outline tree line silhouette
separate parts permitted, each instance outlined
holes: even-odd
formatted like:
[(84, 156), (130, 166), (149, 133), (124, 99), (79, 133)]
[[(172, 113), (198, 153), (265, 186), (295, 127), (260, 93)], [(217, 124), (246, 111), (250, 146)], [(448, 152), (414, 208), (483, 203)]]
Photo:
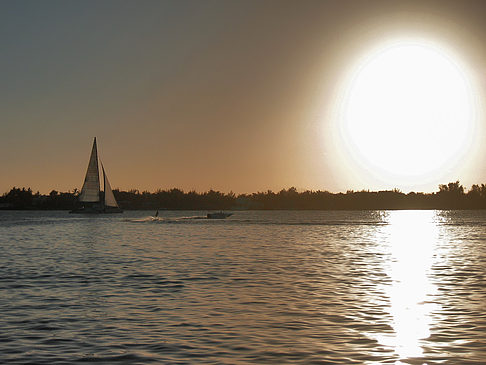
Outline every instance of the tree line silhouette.
[[(272, 191), (236, 195), (232, 192), (226, 194), (212, 190), (201, 193), (193, 191), (185, 192), (179, 189), (159, 190), (153, 192), (133, 190), (127, 191), (114, 190), (114, 194), (122, 209), (131, 210), (159, 209), (178, 210), (244, 210), (248, 209), (267, 210), (328, 210), (405, 209), (486, 209), (486, 184), (474, 185), (467, 191), (457, 180), (447, 184), (441, 184), (438, 191), (431, 193), (411, 192), (406, 194), (397, 189), (386, 191), (356, 191), (350, 190), (345, 193), (333, 193), (326, 191), (315, 191), (307, 190), (299, 193), (295, 187), (284, 189), (276, 193)], [(76, 203), (79, 191), (60, 192), (53, 190), (47, 195), (35, 193), (30, 189), (13, 187), (8, 193), (3, 194), (0, 198), (0, 209), (68, 210), (73, 208)]]

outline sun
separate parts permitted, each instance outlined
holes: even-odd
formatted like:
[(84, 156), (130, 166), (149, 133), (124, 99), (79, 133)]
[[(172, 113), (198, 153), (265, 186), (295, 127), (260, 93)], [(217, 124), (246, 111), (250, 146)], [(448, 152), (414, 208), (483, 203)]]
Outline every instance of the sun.
[(336, 120), (336, 126), (339, 142), (346, 157), (346, 165), (361, 176), (384, 185), (404, 188), (424, 185), (447, 177), (456, 172), (471, 151), (477, 130), (477, 119), (478, 113), (473, 87), (465, 68), (451, 53), (431, 42), (402, 40), (389, 43), (375, 49), (360, 60), (345, 84)]

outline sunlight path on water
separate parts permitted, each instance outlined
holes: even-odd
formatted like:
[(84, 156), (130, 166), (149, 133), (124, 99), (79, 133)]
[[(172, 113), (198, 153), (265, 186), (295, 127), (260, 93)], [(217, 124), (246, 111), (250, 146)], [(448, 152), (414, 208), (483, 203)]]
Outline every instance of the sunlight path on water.
[(433, 297), (437, 291), (437, 287), (431, 282), (429, 278), (432, 267), (439, 232), (434, 211), (390, 211), (387, 218), (388, 224), (384, 228), (383, 234), (384, 245), (388, 246), (390, 257), (387, 267), (387, 272), (391, 279), (391, 284), (386, 290), (390, 299), (389, 312), (393, 319), (392, 325), (395, 333), (391, 336), (382, 336), (378, 339), (380, 343), (393, 347), (400, 359), (422, 357), (424, 353), (420, 342), (430, 336), (430, 327), (432, 322), (431, 313), (440, 309), (438, 304), (433, 302)]

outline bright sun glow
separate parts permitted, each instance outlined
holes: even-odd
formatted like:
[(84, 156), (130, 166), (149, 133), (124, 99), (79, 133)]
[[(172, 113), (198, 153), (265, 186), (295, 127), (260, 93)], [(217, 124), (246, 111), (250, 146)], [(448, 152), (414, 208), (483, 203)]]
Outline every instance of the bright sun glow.
[(361, 61), (346, 84), (337, 120), (340, 145), (345, 146), (345, 154), (352, 163), (351, 169), (359, 171), (361, 176), (367, 176), (393, 187), (413, 186), (437, 181), (452, 176), (471, 151), (477, 128), (477, 109), (474, 92), (464, 67), (447, 50), (425, 41), (401, 41), (388, 44), (372, 52)]

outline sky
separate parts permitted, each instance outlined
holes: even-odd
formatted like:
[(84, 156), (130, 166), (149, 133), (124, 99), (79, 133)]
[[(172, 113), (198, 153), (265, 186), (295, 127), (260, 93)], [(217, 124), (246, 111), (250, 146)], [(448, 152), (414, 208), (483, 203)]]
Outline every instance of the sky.
[[(382, 40), (404, 35), (430, 38), (452, 49), (471, 74), (477, 86), (477, 98), (483, 100), (486, 93), (486, 27), (483, 20), (486, 9), (485, 1), (245, 1), (91, 1), (0, 1), (0, 168), (0, 194), (14, 187), (28, 187), (43, 193), (81, 189), (93, 138), (97, 136), (99, 153), (113, 188), (148, 190), (176, 188), (200, 191), (211, 189), (227, 192), (246, 193), (287, 188), (337, 191), (394, 189), (390, 183), (349, 177), (336, 149), (330, 129), (338, 93), (344, 79), (357, 58)], [(446, 178), (463, 182), (467, 186), (476, 183), (486, 183), (486, 160), (479, 154), (462, 173), (452, 171)], [(430, 181), (425, 184), (410, 185), (410, 190), (435, 191), (438, 181)], [(481, 114), (479, 122), (486, 123)]]

